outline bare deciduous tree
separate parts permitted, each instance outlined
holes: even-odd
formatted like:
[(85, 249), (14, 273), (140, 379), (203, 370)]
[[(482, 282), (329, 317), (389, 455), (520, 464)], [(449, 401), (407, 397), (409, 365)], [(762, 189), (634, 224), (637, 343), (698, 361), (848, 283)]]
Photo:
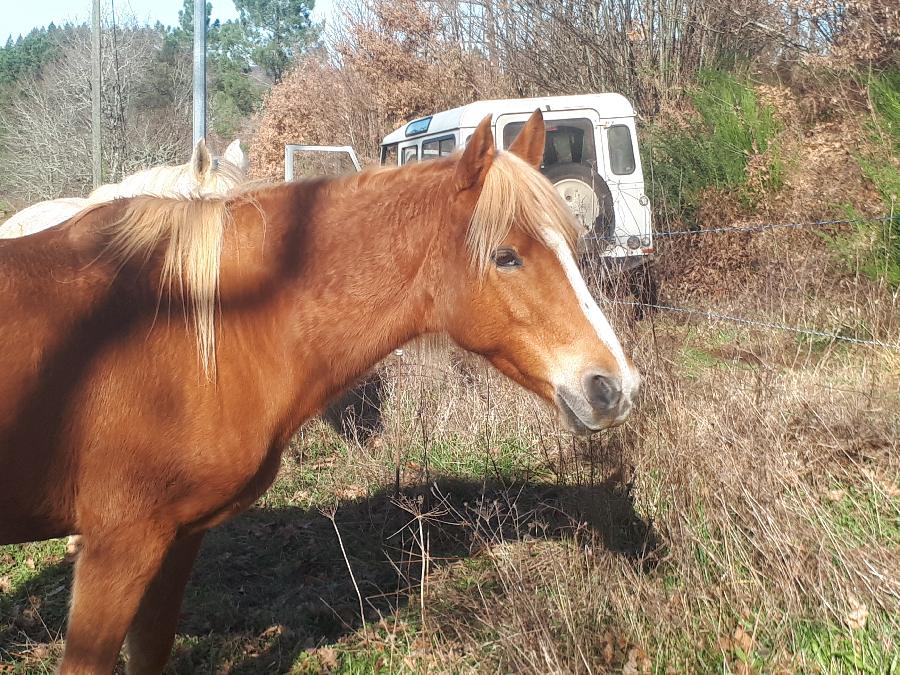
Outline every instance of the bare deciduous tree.
[(271, 92), (259, 121), (257, 134), (253, 143), (254, 173), (259, 176), (278, 177), (283, 170), (283, 148), (286, 143), (352, 144), (365, 162), (377, 162), (379, 141), (386, 132), (414, 118), (476, 99), (507, 95), (511, 90), (508, 82), (480, 53), (467, 50), (447, 37), (440, 17), (419, 0), (370, 0), (346, 8), (340, 27), (329, 35), (329, 48), (309, 55)]
[[(0, 122), (0, 177), (2, 191), (25, 203), (62, 196), (83, 195), (91, 189), (90, 50), (90, 33), (85, 25), (60, 31), (60, 57), (43, 69), (40, 77), (25, 83)], [(162, 70), (157, 58), (164, 37), (154, 29), (128, 22), (120, 26), (105, 25), (102, 65), (102, 131), (105, 181), (111, 182), (151, 165), (181, 160), (190, 152), (191, 64), (177, 62)], [(151, 77), (165, 78), (166, 96), (161, 96), (159, 82)]]

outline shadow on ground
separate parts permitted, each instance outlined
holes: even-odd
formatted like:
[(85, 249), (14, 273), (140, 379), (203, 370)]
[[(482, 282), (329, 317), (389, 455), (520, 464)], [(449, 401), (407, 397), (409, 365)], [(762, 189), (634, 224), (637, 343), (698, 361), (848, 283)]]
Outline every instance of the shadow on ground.
[[(273, 673), (287, 671), (303, 651), (334, 641), (361, 627), (359, 604), (332, 520), (316, 508), (255, 508), (207, 535), (185, 599), (178, 641), (170, 663), (171, 672)], [(403, 613), (419, 581), (421, 550), (417, 543), (418, 523), (410, 511), (422, 512), (430, 544), (431, 571), (466, 558), (477, 558), (479, 551), (499, 541), (588, 537), (647, 572), (653, 567), (660, 544), (653, 527), (635, 512), (630, 488), (614, 478), (589, 488), (526, 483), (504, 485), (452, 479), (405, 490), (398, 500), (391, 489), (370, 496), (336, 503), (335, 522), (365, 604), (366, 622)], [(71, 565), (57, 562), (15, 593), (0, 597), (0, 608), (12, 616), (0, 617), (0, 661), (13, 659), (30, 642), (50, 642), (63, 633)], [(40, 621), (34, 620), (36, 602)]]

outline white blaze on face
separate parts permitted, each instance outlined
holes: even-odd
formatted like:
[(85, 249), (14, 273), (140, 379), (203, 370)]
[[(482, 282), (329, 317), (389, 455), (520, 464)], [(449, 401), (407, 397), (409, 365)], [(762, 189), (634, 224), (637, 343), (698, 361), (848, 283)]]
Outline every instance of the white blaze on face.
[(543, 234), (548, 247), (555, 252), (575, 293), (583, 312), (599, 338), (616, 360), (621, 375), (623, 395), (630, 401), (640, 382), (639, 374), (630, 367), (624, 351), (609, 322), (597, 304), (586, 285), (569, 246), (561, 235), (554, 230), (546, 229)]

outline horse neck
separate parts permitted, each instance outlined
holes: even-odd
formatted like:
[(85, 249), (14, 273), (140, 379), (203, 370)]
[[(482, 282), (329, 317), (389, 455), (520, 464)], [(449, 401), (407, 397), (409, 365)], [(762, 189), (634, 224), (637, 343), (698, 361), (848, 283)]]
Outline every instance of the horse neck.
[(420, 188), (401, 186), (394, 192), (387, 177), (363, 177), (283, 186), (260, 196), (257, 208), (266, 213), (266, 269), (274, 271), (273, 287), (284, 289), (277, 311), (272, 314), (272, 326), (290, 327), (287, 348), (299, 357), (296, 386), (311, 392), (311, 398), (327, 398), (340, 391), (385, 356), (415, 336), (438, 329), (435, 316), (435, 301), (443, 274), (440, 251), (451, 228), (434, 181), (426, 182)]

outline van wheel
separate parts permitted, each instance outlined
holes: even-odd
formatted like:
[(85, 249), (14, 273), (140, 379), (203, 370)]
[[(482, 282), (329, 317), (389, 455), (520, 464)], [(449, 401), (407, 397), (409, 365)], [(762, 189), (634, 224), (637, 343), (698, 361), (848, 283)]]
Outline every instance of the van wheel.
[(584, 227), (585, 233), (590, 233), (602, 240), (609, 239), (614, 232), (615, 222), (612, 194), (607, 184), (591, 166), (579, 163), (556, 164), (543, 168), (542, 172), (551, 182), (566, 202), (580, 224)]

